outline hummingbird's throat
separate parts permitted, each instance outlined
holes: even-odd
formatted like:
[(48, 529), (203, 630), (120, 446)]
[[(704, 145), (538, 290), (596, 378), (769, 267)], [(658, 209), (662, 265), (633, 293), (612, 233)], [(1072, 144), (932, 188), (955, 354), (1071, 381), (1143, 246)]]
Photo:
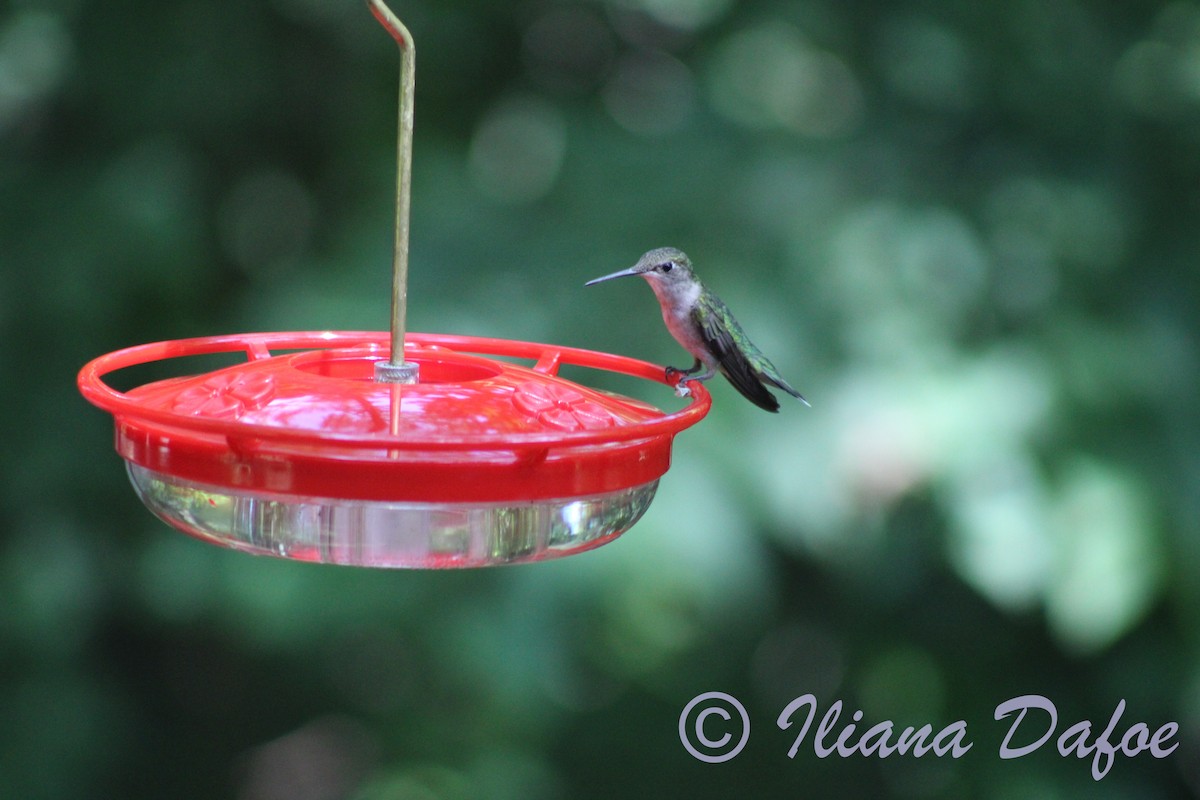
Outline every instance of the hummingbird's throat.
[(699, 281), (672, 282), (647, 278), (647, 280), (664, 310), (669, 308), (678, 314), (686, 314), (694, 307), (702, 292), (702, 287)]

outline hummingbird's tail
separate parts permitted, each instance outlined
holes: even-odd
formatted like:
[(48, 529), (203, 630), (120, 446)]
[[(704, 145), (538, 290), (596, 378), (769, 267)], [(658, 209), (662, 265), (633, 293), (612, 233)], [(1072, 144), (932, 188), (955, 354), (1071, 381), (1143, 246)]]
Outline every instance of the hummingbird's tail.
[(763, 379), (778, 388), (786, 392), (799, 400), (810, 408), (812, 406), (802, 394), (791, 386), (781, 377), (777, 374), (768, 373), (764, 373)]
[(777, 387), (803, 402), (806, 406), (810, 405), (806, 399), (783, 379), (766, 358), (756, 351), (754, 360), (748, 358), (738, 350), (731, 350), (724, 353), (719, 365), (721, 372), (740, 393), (757, 406), (769, 412), (777, 412), (780, 406), (778, 400), (768, 389), (768, 384)]

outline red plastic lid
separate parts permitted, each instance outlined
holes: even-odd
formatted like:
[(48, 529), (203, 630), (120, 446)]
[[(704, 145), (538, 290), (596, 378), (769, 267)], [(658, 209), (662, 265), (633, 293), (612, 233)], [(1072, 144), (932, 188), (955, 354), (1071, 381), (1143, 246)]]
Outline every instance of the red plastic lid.
[[(406, 359), (420, 364), (420, 382), (409, 386), (374, 382), (374, 363), (387, 357), (388, 335), (368, 332), (309, 332), (232, 335), (162, 342), (120, 350), (94, 359), (79, 372), (79, 387), (86, 399), (115, 416), (116, 450), (126, 460), (149, 469), (212, 486), (299, 496), (384, 501), (443, 502), (493, 502), (587, 496), (629, 488), (656, 480), (668, 469), (672, 436), (706, 416), (712, 402), (702, 384), (691, 383), (692, 401), (681, 411), (669, 414), (643, 402), (591, 389), (556, 376), (562, 363), (605, 370), (665, 383), (664, 368), (634, 359), (573, 348), (505, 340), (415, 333), (406, 337)], [(249, 361), (205, 374), (149, 383), (123, 394), (100, 379), (115, 370), (179, 357), (245, 351)], [(480, 356), (494, 355), (531, 360), (532, 368)], [(271, 349), (306, 351), (273, 356)]]

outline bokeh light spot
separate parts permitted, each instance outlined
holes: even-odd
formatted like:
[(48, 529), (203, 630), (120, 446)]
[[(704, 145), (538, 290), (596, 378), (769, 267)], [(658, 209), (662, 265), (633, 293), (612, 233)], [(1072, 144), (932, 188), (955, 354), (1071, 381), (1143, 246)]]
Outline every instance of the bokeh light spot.
[(67, 75), (72, 56), (73, 46), (65, 26), (57, 15), (39, 10), (26, 10), (10, 17), (0, 30), (0, 133), (15, 124), (25, 110), (32, 104), (57, 89)]
[(860, 85), (848, 65), (836, 54), (816, 47), (796, 28), (784, 23), (766, 23), (736, 32), (720, 45), (712, 66), (711, 89), (714, 106), (725, 116), (748, 127), (761, 129), (780, 128), (813, 138), (827, 138), (843, 136), (855, 130), (864, 115), (864, 102)]
[(561, 113), (547, 102), (533, 97), (510, 98), (488, 113), (478, 127), (471, 143), (469, 161), (471, 175), (480, 191), (492, 199), (507, 204), (530, 203), (543, 197), (552, 189), (560, 173), (567, 146), (567, 128)]
[(694, 106), (695, 86), (689, 69), (680, 61), (662, 52), (646, 51), (625, 56), (618, 63), (615, 73), (602, 92), (605, 106), (614, 119), (623, 127), (634, 133), (659, 136), (678, 130), (686, 121)]

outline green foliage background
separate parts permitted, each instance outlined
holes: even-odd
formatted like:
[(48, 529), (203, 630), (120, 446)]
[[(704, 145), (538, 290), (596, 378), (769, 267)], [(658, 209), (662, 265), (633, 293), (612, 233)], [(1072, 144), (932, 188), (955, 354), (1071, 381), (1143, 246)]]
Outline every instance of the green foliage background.
[[(278, 562), (220, 551), (171, 532), (137, 504), (111, 448), (111, 421), (79, 399), (73, 375), (92, 356), (139, 342), (246, 330), (386, 329), (397, 65), (395, 46), (358, 1), (10, 0), (0, 10), (0, 374), (4, 375), (0, 558), (0, 798), (267, 798), (952, 797), (1186, 797), (1200, 791), (1197, 611), (1200, 606), (1200, 414), (1196, 414), (1200, 176), (1200, 6), (1194, 2), (711, 0), (450, 0), (395, 3), (419, 44), (409, 320), (411, 329), (550, 341), (683, 365), (646, 288), (630, 281), (583, 290), (583, 280), (626, 266), (653, 245), (682, 246), (786, 376), (814, 402), (768, 417), (716, 382), (711, 417), (676, 441), (675, 463), (647, 517), (616, 544), (559, 563), (468, 573), (389, 573)], [(1102, 783), (1048, 745), (1018, 761), (1000, 761), (996, 704), (1027, 692), (1052, 698), (1064, 727), (1083, 718), (1103, 728), (1121, 698), (1129, 704), (1122, 724), (1179, 722), (1181, 747), (1167, 760), (1120, 758)], [(975, 746), (963, 759), (785, 757), (793, 735), (774, 726), (787, 701), (806, 692), (900, 726), (966, 720)], [(747, 750), (726, 765), (699, 764), (680, 747), (677, 716), (689, 698), (716, 689), (741, 697), (754, 721)]]

